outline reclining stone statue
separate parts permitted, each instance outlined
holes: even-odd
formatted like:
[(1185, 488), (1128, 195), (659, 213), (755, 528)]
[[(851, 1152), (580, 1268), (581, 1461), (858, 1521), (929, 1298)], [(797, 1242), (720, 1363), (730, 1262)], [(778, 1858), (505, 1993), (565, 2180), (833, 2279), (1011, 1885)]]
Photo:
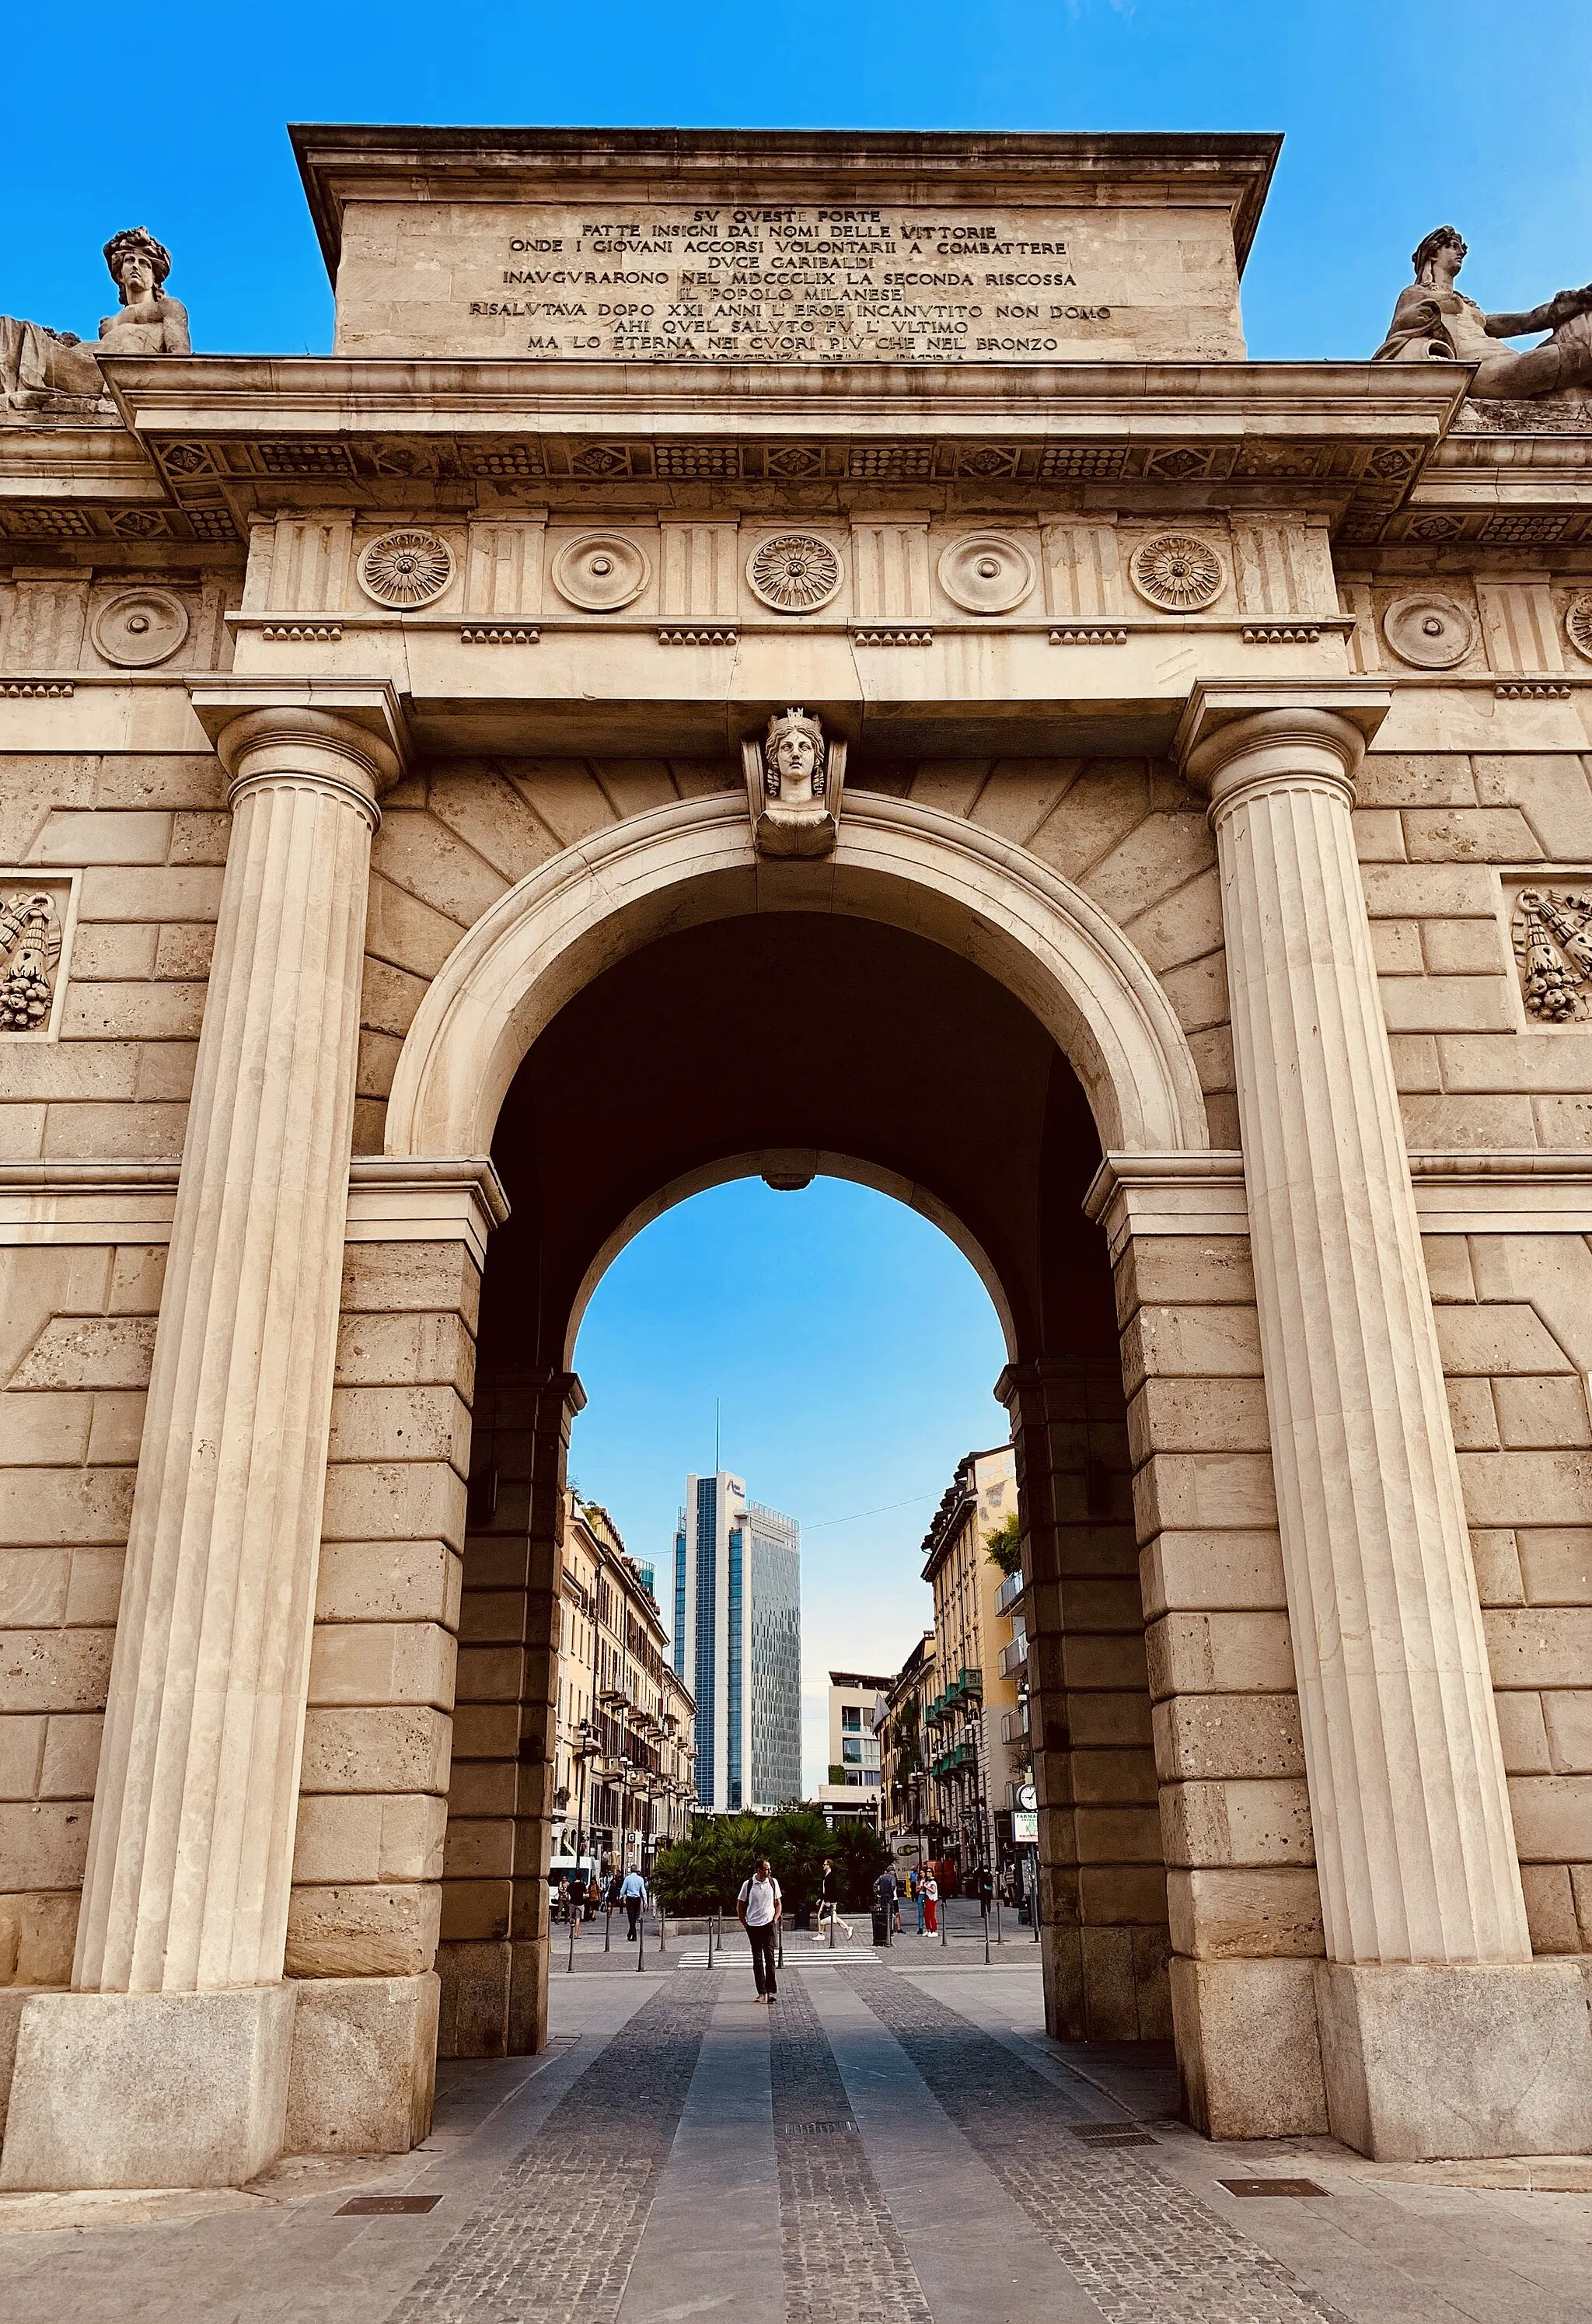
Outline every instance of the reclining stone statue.
[(101, 402), (106, 392), (97, 357), (100, 353), (188, 353), (190, 347), (186, 309), (163, 292), (171, 261), (166, 249), (142, 226), (117, 232), (105, 246), (104, 258), (119, 291), (120, 309), (100, 320), (97, 346), (92, 348), (71, 335), (14, 317), (0, 317), (0, 395), (10, 407), (44, 410)]
[[(1560, 291), (1539, 307), (1519, 313), (1487, 314), (1455, 286), (1468, 246), (1453, 226), (1441, 226), (1423, 239), (1412, 256), (1415, 281), (1399, 295), (1389, 335), (1372, 359), (1377, 361), (1448, 359), (1477, 364), (1469, 396), (1475, 400), (1505, 402), (1534, 401), (1568, 391), (1592, 392), (1592, 285)], [(1533, 331), (1551, 334), (1541, 344), (1523, 353), (1499, 343)]]

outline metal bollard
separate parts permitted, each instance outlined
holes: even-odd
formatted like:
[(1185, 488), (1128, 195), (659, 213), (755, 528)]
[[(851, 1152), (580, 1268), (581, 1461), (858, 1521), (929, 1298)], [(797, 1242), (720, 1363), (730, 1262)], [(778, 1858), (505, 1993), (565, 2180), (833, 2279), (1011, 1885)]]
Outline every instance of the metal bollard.
[(605, 1933), (604, 1950), (605, 1954), (611, 1951), (612, 1940), (612, 1903), (611, 1894), (606, 1905), (605, 1917)]
[(638, 1973), (644, 1973), (645, 1953), (645, 1913), (644, 1908), (638, 1923), (637, 1935), (637, 1946)]

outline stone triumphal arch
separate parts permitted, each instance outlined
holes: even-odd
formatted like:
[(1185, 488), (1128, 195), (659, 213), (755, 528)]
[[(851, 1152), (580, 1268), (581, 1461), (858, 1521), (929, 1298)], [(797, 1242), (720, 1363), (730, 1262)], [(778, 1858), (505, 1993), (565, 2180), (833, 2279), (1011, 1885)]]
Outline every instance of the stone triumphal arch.
[[(575, 1332), (603, 1268), (660, 1207), (729, 1176), (852, 1175), (925, 1209), (977, 1266), (1001, 1317), (1022, 1504), (1051, 2027), (1072, 2039), (1174, 2038), (1191, 2118), (1219, 2136), (1326, 2132), (1385, 2156), (1582, 2151), (1592, 2142), (1592, 445), (1578, 293), (1482, 323), (1455, 287), (1459, 239), (1428, 235), (1377, 361), (1249, 364), (1238, 299), (1275, 141), (308, 129), (296, 144), (338, 302), (330, 358), (194, 355), (160, 244), (131, 232), (106, 246), (123, 302), (93, 350), (9, 318), (0, 330), (0, 2067), (5, 2188), (243, 2182), (281, 2151), (403, 2151), (426, 2131), (435, 2058), (533, 2051), (546, 2036), (548, 1744)], [(1476, 362), (1481, 327), (1551, 333), (1544, 363)]]

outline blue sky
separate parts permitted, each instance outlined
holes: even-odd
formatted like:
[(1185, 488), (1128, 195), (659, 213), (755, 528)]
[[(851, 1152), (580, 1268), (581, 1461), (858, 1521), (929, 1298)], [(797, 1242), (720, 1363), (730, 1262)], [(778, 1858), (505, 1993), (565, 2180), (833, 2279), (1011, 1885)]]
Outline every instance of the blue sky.
[[(0, 247), (0, 309), (91, 336), (111, 297), (99, 248), (114, 228), (143, 222), (170, 245), (198, 348), (304, 354), (330, 346), (331, 299), (283, 130), (287, 120), (1017, 129), (1282, 131), (1287, 141), (1244, 286), (1249, 350), (1258, 359), (1365, 355), (1378, 343), (1419, 236), (1452, 219), (1472, 244), (1464, 286), (1488, 306), (1524, 306), (1592, 275), (1592, 140), (1587, 135), (1592, 20), (1589, 0), (1537, 0), (1515, 12), (1489, 0), (947, 0), (931, 10), (860, 0), (832, 12), (766, 0), (741, 11), (481, 5), (467, 8), (281, 0), (268, 10), (167, 5), (135, 19), (97, 0), (14, 10), (5, 30), (7, 232)], [(612, 1268), (588, 1314), (577, 1356), (592, 1400), (573, 1447), (582, 1489), (608, 1503), (633, 1547), (663, 1555), (685, 1471), (712, 1460), (713, 1398), (722, 1399), (724, 1462), (806, 1525), (807, 1680), (820, 1703), (825, 1668), (897, 1656), (925, 1618), (915, 1546), (956, 1458), (1003, 1428), (989, 1392), (1003, 1352), (987, 1298), (960, 1255), (923, 1221), (860, 1190), (825, 1183), (797, 1197), (740, 1185), (701, 1198), (655, 1224)], [(810, 1722), (806, 1766), (815, 1781), (824, 1753)]]
[(1465, 285), (1486, 304), (1521, 306), (1592, 275), (1592, 140), (1587, 135), (1592, 14), (1585, 0), (946, 0), (926, 11), (892, 0), (853, 0), (833, 11), (766, 0), (736, 10), (570, 5), (280, 0), (266, 8), (199, 6), (171, 0), (135, 18), (101, 0), (11, 9), (6, 24), (6, 233), (0, 256), (0, 309), (92, 334), (108, 290), (99, 248), (115, 227), (144, 222), (176, 254), (171, 290), (189, 305), (197, 346), (301, 354), (330, 346), (331, 300), (282, 127), (289, 119), (399, 122), (1282, 131), (1287, 142), (1245, 287), (1251, 353), (1260, 357), (1355, 355), (1377, 345), (1414, 244), (1435, 223), (1455, 220), (1472, 244)]
[(687, 1202), (652, 1224), (611, 1265), (584, 1319), (575, 1360), (590, 1400), (572, 1436), (571, 1471), (584, 1493), (604, 1501), (633, 1551), (655, 1554), (666, 1594), (668, 1545), (686, 1473), (713, 1468), (716, 1399), (724, 1466), (745, 1477), (750, 1493), (804, 1523), (804, 1757), (809, 1785), (824, 1777), (825, 1675), (830, 1667), (893, 1668), (933, 1614), (917, 1551), (929, 1517), (962, 1452), (1004, 1440), (1007, 1416), (989, 1393), (1006, 1356), (1001, 1333), (983, 1285), (941, 1231), (912, 1211), (867, 1189), (825, 1178), (801, 1194), (774, 1194), (759, 1180), (740, 1182)]

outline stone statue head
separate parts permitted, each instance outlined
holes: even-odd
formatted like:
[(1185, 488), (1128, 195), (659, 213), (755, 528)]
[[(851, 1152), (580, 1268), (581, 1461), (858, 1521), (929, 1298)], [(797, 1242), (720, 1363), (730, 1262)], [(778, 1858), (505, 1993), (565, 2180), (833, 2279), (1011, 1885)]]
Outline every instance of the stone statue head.
[(827, 769), (827, 754), (819, 721), (802, 709), (792, 707), (769, 718), (765, 746), (766, 785), (768, 796), (794, 804), (808, 799), (823, 802)]
[(1456, 273), (1467, 253), (1468, 246), (1457, 229), (1450, 225), (1440, 226), (1424, 237), (1414, 251), (1412, 261), (1416, 281), (1423, 281), (1432, 261), (1444, 247), (1450, 247), (1457, 252)]
[(147, 291), (159, 293), (170, 271), (170, 254), (143, 226), (117, 232), (104, 247), (106, 263), (118, 287), (121, 304), (126, 305), (143, 292), (143, 286), (130, 283), (127, 276), (134, 260), (143, 263), (132, 271), (149, 273)]

